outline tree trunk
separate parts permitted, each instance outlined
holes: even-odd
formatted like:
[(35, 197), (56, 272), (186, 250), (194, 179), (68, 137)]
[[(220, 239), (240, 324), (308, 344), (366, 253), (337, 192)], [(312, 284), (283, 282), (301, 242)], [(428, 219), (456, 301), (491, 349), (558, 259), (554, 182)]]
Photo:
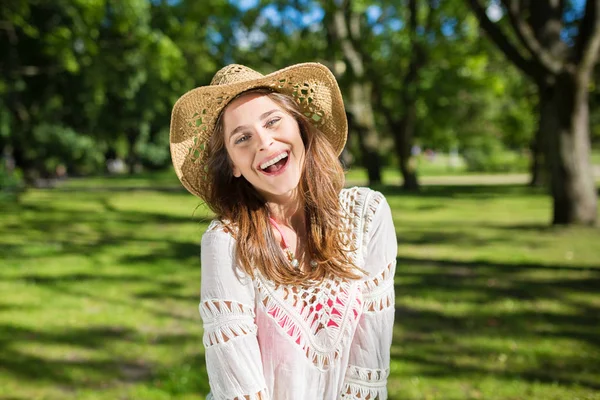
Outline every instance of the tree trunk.
[(132, 175), (136, 173), (136, 164), (138, 163), (138, 159), (135, 146), (137, 137), (136, 135), (137, 133), (136, 131), (135, 133), (131, 127), (126, 134), (126, 137), (128, 145), (128, 152), (125, 158), (125, 162), (127, 166), (129, 175)]
[(375, 124), (371, 100), (371, 86), (366, 82), (350, 84), (350, 99), (349, 106), (357, 136), (363, 159), (363, 165), (366, 169), (368, 174), (369, 186), (381, 184), (381, 160), (378, 152), (380, 144), (379, 137)]
[(541, 81), (536, 85), (537, 89), (539, 102), (538, 107), (538, 126), (530, 148), (532, 158), (530, 168), (531, 177), (530, 186), (535, 187), (542, 187), (548, 184), (549, 178), (549, 168), (547, 164), (547, 155), (549, 154), (548, 143), (548, 139), (549, 133), (556, 124), (553, 106), (551, 99), (552, 95), (552, 89), (546, 84)]
[[(417, 0), (409, 0), (408, 6), (410, 13), (409, 22), (411, 46), (411, 55), (408, 70), (403, 80), (403, 91), (401, 98), (404, 113), (399, 124), (399, 129), (394, 129), (394, 136), (396, 145), (396, 149), (399, 156), (400, 168), (403, 178), (403, 188), (412, 191), (417, 191), (419, 186), (415, 169), (411, 162), (413, 140), (417, 116), (416, 115), (416, 103), (418, 95), (418, 90), (419, 72), (423, 66), (427, 58), (423, 45), (420, 40), (418, 32), (419, 28), (417, 10)], [(433, 5), (430, 1), (428, 4), (428, 12), (426, 25), (420, 27), (426, 32), (430, 31), (432, 25), (434, 14), (434, 9)]]
[(412, 162), (412, 148), (414, 132), (416, 120), (416, 109), (415, 102), (406, 105), (405, 112), (397, 128), (393, 129), (396, 151), (399, 156), (400, 171), (403, 178), (403, 189), (411, 191), (419, 191), (419, 185), (415, 167)]
[(590, 158), (590, 147), (588, 89), (592, 72), (597, 62), (600, 49), (600, 0), (586, 1), (583, 16), (578, 22), (576, 38), (569, 38), (569, 43), (562, 38), (565, 29), (564, 20), (567, 10), (568, 2), (563, 1), (543, 2), (533, 0), (524, 2), (503, 0), (510, 25), (522, 47), (516, 47), (500, 27), (488, 18), (485, 8), (479, 0), (468, 0), (482, 27), (498, 47), (515, 65), (537, 82), (543, 82), (544, 90), (540, 90), (540, 128), (545, 142), (541, 146), (546, 148), (544, 161), (550, 173), (550, 185), (554, 205), (553, 224), (595, 225), (597, 214), (597, 195)]
[(327, 11), (326, 20), (326, 26), (331, 39), (338, 41), (347, 69), (346, 80), (349, 91), (345, 93), (347, 109), (352, 116), (355, 132), (362, 155), (362, 162), (367, 171), (370, 186), (380, 184), (382, 180), (381, 173), (380, 142), (374, 116), (372, 101), (372, 86), (366, 72), (365, 62), (358, 46), (361, 36), (361, 16), (353, 10), (352, 1), (346, 1), (341, 4), (333, 2), (325, 2), (325, 7)]
[(30, 120), (28, 113), (22, 111), (24, 108), (18, 99), (17, 95), (9, 96), (8, 106), (13, 113), (13, 119), (10, 127), (11, 132), (8, 138), (8, 143), (11, 148), (14, 166), (22, 171), (24, 181), (27, 186), (31, 186), (35, 184), (36, 180), (44, 174), (39, 165), (39, 161), (37, 162), (26, 155), (25, 149), (27, 145), (27, 139), (32, 137)]
[(557, 77), (551, 99), (553, 106), (545, 109), (547, 121), (552, 121), (554, 126), (549, 132), (549, 152), (548, 157), (551, 180), (551, 189), (554, 205), (553, 224), (569, 224), (594, 225), (597, 217), (597, 194), (590, 157), (589, 110), (587, 80), (579, 77), (575, 74), (563, 73)]
[(530, 148), (531, 153), (530, 174), (530, 179), (529, 186), (534, 187), (541, 187), (545, 186), (547, 180), (546, 177), (546, 168), (544, 162), (544, 155), (542, 147), (540, 141), (542, 138), (543, 133), (539, 127), (535, 134), (535, 137), (532, 141)]

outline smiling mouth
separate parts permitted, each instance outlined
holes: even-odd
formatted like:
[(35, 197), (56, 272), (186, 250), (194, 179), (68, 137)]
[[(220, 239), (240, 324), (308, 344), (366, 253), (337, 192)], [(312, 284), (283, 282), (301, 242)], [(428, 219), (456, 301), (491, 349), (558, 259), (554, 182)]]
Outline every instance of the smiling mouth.
[(288, 152), (284, 152), (270, 160), (260, 165), (260, 171), (268, 175), (276, 175), (284, 170), (289, 160), (289, 156)]

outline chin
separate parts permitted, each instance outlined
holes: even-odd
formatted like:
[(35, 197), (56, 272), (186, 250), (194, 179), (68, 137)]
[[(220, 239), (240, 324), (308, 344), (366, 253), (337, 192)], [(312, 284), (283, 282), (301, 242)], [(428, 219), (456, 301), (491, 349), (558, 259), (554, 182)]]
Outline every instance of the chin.
[(299, 180), (294, 183), (289, 183), (283, 186), (273, 187), (266, 189), (258, 189), (267, 199), (270, 197), (281, 197), (293, 194), (299, 186)]
[(282, 196), (286, 195), (291, 194), (298, 188), (298, 185), (293, 186), (292, 185), (285, 187), (280, 187), (276, 189), (270, 190), (264, 192), (272, 196)]

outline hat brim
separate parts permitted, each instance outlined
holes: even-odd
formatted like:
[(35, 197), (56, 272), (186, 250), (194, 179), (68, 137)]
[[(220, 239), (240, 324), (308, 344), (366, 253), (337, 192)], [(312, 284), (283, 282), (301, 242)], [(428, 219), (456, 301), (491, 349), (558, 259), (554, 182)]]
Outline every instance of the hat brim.
[(231, 100), (241, 93), (252, 89), (265, 87), (290, 96), (298, 103), (302, 112), (326, 137), (338, 156), (345, 146), (347, 135), (347, 121), (341, 92), (334, 76), (328, 68), (318, 63), (303, 63), (288, 67), (258, 78), (234, 83), (199, 87), (188, 92), (179, 98), (173, 108), (170, 129), (170, 149), (175, 172), (186, 189), (202, 199), (210, 188), (210, 184), (206, 178), (207, 172), (206, 161), (207, 157), (206, 146), (214, 130), (218, 116)]

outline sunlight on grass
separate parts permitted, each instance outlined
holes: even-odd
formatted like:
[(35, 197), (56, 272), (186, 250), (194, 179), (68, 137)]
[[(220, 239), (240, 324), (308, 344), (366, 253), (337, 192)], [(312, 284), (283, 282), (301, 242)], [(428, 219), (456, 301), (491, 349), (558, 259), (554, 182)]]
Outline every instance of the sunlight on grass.
[[(155, 175), (70, 181), (57, 190), (30, 190), (18, 204), (2, 204), (0, 293), (0, 398), (23, 399), (203, 399), (209, 388), (203, 356), (201, 323), (197, 310), (200, 284), (199, 243), (211, 215), (194, 197), (176, 187), (172, 174)], [(550, 200), (542, 192), (518, 186), (431, 186), (416, 195), (404, 193), (393, 187), (381, 187), (393, 209), (399, 243), (396, 283), (397, 306), (389, 390), (391, 399), (600, 399), (600, 377), (600, 230), (596, 228), (549, 228)]]
[(590, 156), (592, 164), (596, 165), (600, 165), (600, 149), (593, 149)]

